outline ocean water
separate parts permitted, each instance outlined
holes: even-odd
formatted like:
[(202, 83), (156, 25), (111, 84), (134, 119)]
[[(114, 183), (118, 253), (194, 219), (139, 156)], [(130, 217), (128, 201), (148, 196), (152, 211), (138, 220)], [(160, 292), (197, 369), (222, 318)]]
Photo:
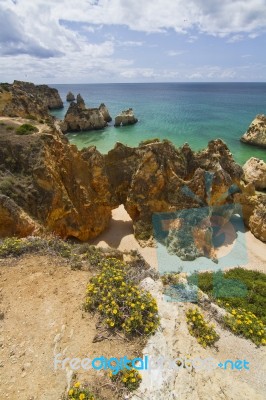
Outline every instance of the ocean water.
[(84, 99), (87, 107), (97, 107), (104, 102), (113, 118), (123, 110), (132, 107), (139, 122), (133, 126), (115, 128), (112, 121), (108, 127), (103, 130), (76, 133), (67, 135), (71, 143), (75, 144), (80, 148), (95, 145), (100, 152), (106, 153), (113, 148), (116, 142), (121, 142), (130, 146), (137, 146), (140, 141), (152, 138), (169, 139), (178, 147), (188, 141), (193, 151), (205, 148), (210, 140), (220, 138), (225, 141), (237, 162), (242, 164), (252, 156), (260, 158), (266, 161), (266, 151), (240, 142), (240, 138), (257, 114), (266, 114), (266, 83), (151, 83), (147, 84), (78, 84), (50, 85), (57, 88), (64, 102), (64, 109), (52, 112), (56, 117), (63, 119), (69, 104), (65, 101), (67, 92), (72, 91), (76, 96), (79, 92)]

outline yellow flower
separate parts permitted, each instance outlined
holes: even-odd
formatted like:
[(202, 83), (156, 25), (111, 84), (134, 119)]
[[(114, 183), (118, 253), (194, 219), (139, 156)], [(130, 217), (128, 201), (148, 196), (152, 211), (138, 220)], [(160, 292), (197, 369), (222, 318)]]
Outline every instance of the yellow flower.
[(127, 382), (127, 378), (125, 377), (121, 380), (123, 380), (123, 382)]
[(70, 389), (68, 393), (70, 396), (73, 394), (74, 390), (72, 389)]
[(132, 377), (131, 382), (136, 382), (136, 380), (137, 379), (133, 378)]
[(81, 393), (83, 394), (80, 394), (79, 399), (80, 400), (84, 400), (85, 398), (85, 394)]
[(249, 331), (252, 335), (253, 331), (253, 330), (249, 330)]
[(233, 309), (231, 313), (234, 315), (236, 314), (236, 310)]
[(80, 382), (76, 382), (74, 385), (75, 388), (79, 388), (80, 386)]
[(117, 314), (118, 310), (117, 312), (117, 309), (114, 309), (113, 312), (113, 314)]
[(112, 321), (110, 323), (111, 328), (112, 327), (116, 324)]
[(237, 324), (242, 324), (242, 321), (241, 320), (237, 320)]

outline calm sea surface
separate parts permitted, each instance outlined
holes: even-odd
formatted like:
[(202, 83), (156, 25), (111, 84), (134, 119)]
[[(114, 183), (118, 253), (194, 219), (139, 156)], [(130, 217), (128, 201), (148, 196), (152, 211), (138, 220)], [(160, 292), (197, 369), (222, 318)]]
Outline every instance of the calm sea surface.
[[(131, 146), (136, 146), (140, 141), (157, 137), (161, 139), (167, 138), (177, 146), (181, 146), (185, 142), (189, 143), (193, 150), (203, 149), (211, 139), (220, 138), (226, 142), (234, 156), (236, 161), (242, 164), (252, 156), (260, 158), (266, 161), (266, 150), (243, 144), (239, 140), (257, 114), (266, 114), (266, 83), (152, 83), (148, 84), (77, 84), (50, 85), (58, 89), (64, 102), (68, 91), (72, 91), (76, 96), (79, 92), (84, 99), (87, 107), (97, 107), (104, 102), (113, 118), (122, 110), (132, 107), (139, 122), (134, 126), (114, 128), (113, 120), (105, 130), (68, 134), (68, 139), (80, 149), (95, 144), (100, 152), (107, 153), (114, 145), (118, 141)], [(58, 118), (63, 118), (69, 105), (65, 101), (65, 109), (53, 112)]]

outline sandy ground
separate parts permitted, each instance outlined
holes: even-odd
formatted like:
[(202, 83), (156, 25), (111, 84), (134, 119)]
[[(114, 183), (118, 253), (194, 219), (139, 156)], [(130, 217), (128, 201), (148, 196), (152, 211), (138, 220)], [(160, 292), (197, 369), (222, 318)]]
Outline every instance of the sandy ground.
[[(91, 275), (88, 271), (74, 270), (67, 266), (61, 258), (33, 255), (28, 255), (17, 259), (6, 259), (0, 260), (0, 311), (4, 313), (4, 318), (0, 320), (0, 399), (25, 400), (60, 400), (71, 380), (71, 369), (62, 370), (59, 363), (58, 369), (54, 369), (54, 358), (56, 354), (62, 354), (58, 358), (62, 360), (67, 357), (92, 358), (102, 356), (109, 357), (122, 357), (126, 355), (131, 359), (141, 354), (139, 345), (135, 342), (129, 343), (118, 337), (94, 343), (93, 339), (98, 332), (96, 328), (97, 318), (81, 309), (85, 298), (86, 286)], [(79, 381), (101, 385), (104, 378), (100, 371), (96, 373), (91, 369), (86, 371), (82, 370), (77, 371)], [(104, 393), (105, 398), (110, 398), (110, 394)]]
[[(113, 247), (123, 251), (124, 250), (138, 249), (139, 251), (148, 263), (155, 268), (158, 269), (158, 264), (156, 248), (148, 247), (142, 248), (136, 240), (133, 234), (133, 225), (130, 217), (122, 204), (117, 209), (113, 210), (112, 220), (108, 229), (95, 240), (91, 242), (100, 247)], [(241, 266), (248, 269), (257, 270), (266, 273), (266, 244), (257, 239), (249, 230), (245, 234), (245, 243), (247, 251), (247, 263)], [(226, 248), (221, 250), (221, 254), (227, 252)], [(231, 245), (227, 246), (230, 248)]]

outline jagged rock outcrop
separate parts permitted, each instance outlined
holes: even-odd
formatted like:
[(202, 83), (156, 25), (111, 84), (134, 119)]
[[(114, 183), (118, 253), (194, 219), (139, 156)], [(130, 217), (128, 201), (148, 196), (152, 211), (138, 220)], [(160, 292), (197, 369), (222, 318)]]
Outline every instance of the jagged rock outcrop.
[(75, 100), (75, 98), (74, 94), (70, 91), (69, 91), (66, 97), (66, 101), (71, 102)]
[(127, 109), (129, 110), (122, 111), (119, 115), (115, 117), (115, 126), (117, 127), (122, 125), (124, 126), (128, 125), (132, 125), (138, 122), (138, 120), (135, 116), (132, 108)]
[(83, 99), (79, 93), (77, 97), (77, 102), (71, 102), (70, 106), (66, 114), (62, 125), (61, 126), (63, 132), (73, 132), (93, 130), (102, 129), (106, 127), (111, 118), (109, 114), (108, 110), (104, 104), (101, 104), (99, 108), (86, 108), (85, 103)]
[[(140, 240), (148, 240), (153, 234), (152, 218), (154, 213), (168, 212), (224, 205), (234, 206), (234, 202), (239, 202), (243, 205), (244, 217), (247, 225), (254, 226), (253, 230), (259, 232), (259, 219), (255, 220), (254, 210), (259, 205), (253, 184), (244, 185), (240, 182), (244, 171), (234, 160), (226, 145), (220, 140), (211, 141), (206, 149), (199, 152), (193, 152), (187, 144), (178, 149), (168, 141), (148, 143), (132, 148), (119, 143), (106, 155), (100, 154), (94, 146), (80, 151), (74, 146), (70, 144), (64, 135), (49, 127), (36, 135), (20, 136), (0, 125), (0, 194), (9, 197), (18, 207), (13, 221), (19, 220), (21, 210), (28, 216), (29, 226), (33, 229), (32, 220), (64, 238), (73, 236), (81, 240), (87, 240), (95, 237), (105, 230), (111, 217), (111, 210), (123, 203), (133, 222), (136, 237)], [(205, 224), (196, 227), (195, 233), (198, 243), (204, 242), (210, 231), (209, 215), (205, 215)], [(212, 258), (211, 248), (199, 248), (195, 249), (195, 255), (207, 251)], [(235, 208), (228, 207), (228, 216)], [(17, 230), (9, 227), (9, 233)], [(4, 219), (12, 221), (11, 216)], [(254, 221), (250, 222), (252, 214)], [(261, 232), (258, 236), (263, 237)]]
[(250, 125), (246, 133), (242, 136), (240, 140), (245, 143), (257, 146), (264, 148), (266, 148), (266, 116), (264, 115), (257, 115)]
[(266, 164), (264, 161), (257, 158), (252, 157), (245, 163), (243, 167), (244, 175), (244, 179), (246, 182), (250, 182), (254, 184), (255, 188), (261, 190), (266, 189)]
[(258, 200), (258, 204), (255, 208), (253, 213), (250, 218), (249, 225), (251, 232), (259, 239), (264, 242), (266, 242), (266, 196), (261, 196)]
[(85, 110), (86, 108), (85, 102), (81, 95), (79, 93), (77, 96), (77, 104), (80, 109)]
[(51, 119), (49, 112), (52, 109), (58, 109), (63, 107), (63, 103), (57, 90), (46, 85), (34, 85), (33, 83), (18, 81), (15, 80), (13, 84), (0, 84), (0, 115), (12, 117)]
[[(134, 224), (136, 238), (147, 240), (152, 234), (152, 213), (168, 212), (199, 207), (203, 205), (222, 205), (226, 203), (233, 203), (233, 193), (237, 188), (243, 173), (242, 168), (234, 162), (233, 158), (226, 145), (220, 140), (215, 140), (210, 142), (206, 150), (194, 153), (187, 144), (178, 150), (168, 141), (150, 143), (136, 148), (131, 148), (118, 143), (105, 157), (106, 168), (111, 186), (114, 190), (117, 204), (123, 203)], [(211, 175), (205, 175), (208, 170)], [(211, 191), (207, 190), (211, 184)]]
[(36, 221), (45, 228), (64, 238), (73, 237), (83, 240), (95, 237), (101, 233), (108, 225), (111, 214), (111, 195), (108, 180), (106, 176), (103, 156), (93, 147), (80, 152), (74, 145), (70, 145), (65, 137), (47, 126), (47, 132), (28, 136), (17, 136), (14, 131), (7, 131), (5, 127), (1, 125), (0, 130), (0, 193), (5, 201), (0, 206), (0, 225), (5, 224), (0, 230), (0, 235), (7, 236), (15, 234), (22, 236), (32, 232), (35, 225), (30, 221)]
[(111, 117), (107, 108), (104, 103), (101, 103), (99, 109), (99, 110), (103, 116), (104, 119), (107, 123), (112, 121), (112, 117)]
[(31, 219), (12, 199), (7, 196), (0, 194), (0, 238), (8, 236), (24, 237), (33, 234), (34, 231), (38, 232), (38, 224)]

